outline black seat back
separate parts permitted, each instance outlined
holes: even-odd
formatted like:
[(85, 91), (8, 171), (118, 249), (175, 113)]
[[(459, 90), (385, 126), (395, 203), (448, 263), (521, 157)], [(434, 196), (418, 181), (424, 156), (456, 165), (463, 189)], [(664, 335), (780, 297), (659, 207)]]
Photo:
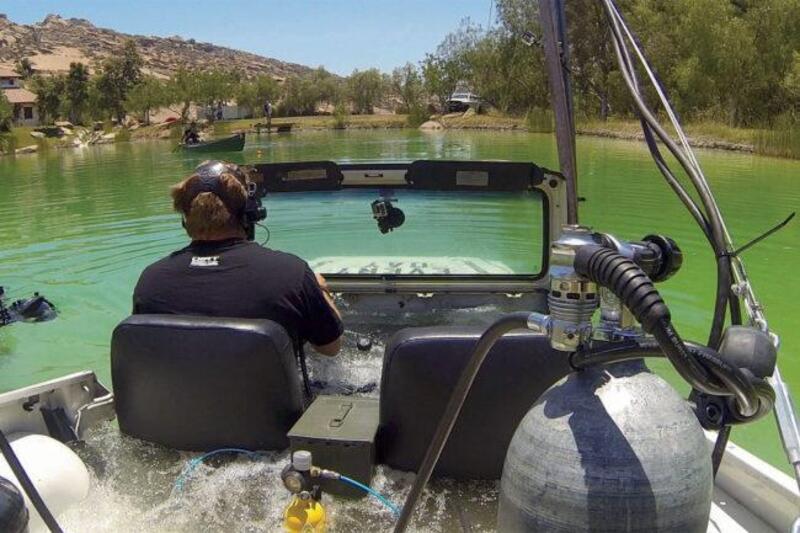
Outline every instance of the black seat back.
[(122, 433), (182, 450), (205, 451), (226, 447), (238, 447), (253, 450), (286, 448), (288, 444), (287, 432), (302, 413), (303, 406), (301, 389), (290, 338), (281, 326), (269, 320), (234, 319), (171, 315), (132, 315), (114, 329), (111, 346), (111, 370), (118, 421)]
[[(546, 337), (528, 332), (513, 332), (501, 338), (489, 353), (475, 381), (437, 465), (434, 474), (463, 479), (498, 479), (501, 474), (507, 447), (519, 422), (535, 401), (553, 384), (571, 371), (567, 354), (553, 350)], [(484, 328), (431, 327), (404, 329), (395, 334), (387, 346), (384, 358), (380, 403), (380, 426), (378, 438), (378, 453), (380, 462), (401, 470), (416, 471), (425, 453), (451, 393)]]

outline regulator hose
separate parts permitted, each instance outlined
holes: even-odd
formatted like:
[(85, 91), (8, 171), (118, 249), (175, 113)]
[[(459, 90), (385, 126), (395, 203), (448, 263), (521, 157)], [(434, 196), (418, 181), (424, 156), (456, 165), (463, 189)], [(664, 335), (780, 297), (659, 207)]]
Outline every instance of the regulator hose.
[(416, 504), (431, 475), (459, 415), (463, 405), (474, 381), (488, 353), (497, 341), (505, 334), (516, 329), (528, 329), (529, 312), (518, 312), (502, 316), (490, 325), (478, 340), (473, 352), (460, 376), (434, 434), (433, 438), (427, 450), (395, 526), (394, 533), (401, 533), (405, 531), (412, 515)]
[[(665, 353), (657, 342), (649, 339), (635, 339), (628, 342), (620, 343), (609, 343), (590, 350), (574, 352), (570, 356), (570, 365), (576, 370), (581, 370), (592, 366), (608, 364), (647, 357), (664, 357)], [(756, 413), (749, 417), (744, 417), (741, 413), (733, 412), (737, 416), (736, 423), (748, 422), (762, 417), (771, 411), (775, 400), (775, 391), (762, 379), (755, 379), (739, 388), (748, 390), (752, 387), (758, 399), (757, 409)], [(717, 353), (706, 346), (688, 341), (684, 341), (688, 351), (695, 357), (701, 357), (708, 361), (717, 360), (724, 363)], [(732, 397), (736, 395), (728, 391), (722, 391), (715, 395)]]
[(598, 245), (582, 246), (576, 253), (574, 264), (576, 272), (609, 289), (628, 307), (647, 333), (652, 334), (661, 349), (681, 376), (694, 388), (711, 395), (736, 397), (737, 415), (745, 419), (749, 419), (761, 412), (759, 394), (756, 389), (755, 379), (725, 361), (711, 348), (697, 346), (691, 351), (680, 337), (672, 324), (669, 310), (650, 279), (636, 263), (612, 249)]

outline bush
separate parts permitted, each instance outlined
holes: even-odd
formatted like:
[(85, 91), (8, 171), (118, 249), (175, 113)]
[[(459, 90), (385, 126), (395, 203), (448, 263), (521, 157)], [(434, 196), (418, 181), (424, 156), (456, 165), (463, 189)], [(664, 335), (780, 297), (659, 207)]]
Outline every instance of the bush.
[(409, 109), (408, 115), (406, 121), (408, 126), (415, 128), (419, 126), (428, 120), (430, 115), (426, 106), (420, 104), (413, 106)]
[(333, 115), (334, 119), (334, 129), (346, 129), (348, 122), (348, 115), (346, 107), (343, 103), (340, 103), (335, 106)]
[(754, 136), (754, 149), (755, 153), (762, 155), (793, 158), (800, 158), (800, 126), (797, 119), (790, 114), (783, 114), (776, 119), (771, 128), (757, 131)]
[(9, 132), (4, 134), (0, 134), (0, 153), (13, 154), (16, 149), (17, 145), (17, 140), (15, 136)]
[(131, 131), (127, 128), (121, 128), (116, 134), (114, 141), (117, 142), (126, 142), (131, 140)]
[(529, 132), (533, 132), (550, 133), (554, 131), (554, 117), (552, 111), (548, 109), (536, 108), (531, 108), (526, 115), (526, 124)]

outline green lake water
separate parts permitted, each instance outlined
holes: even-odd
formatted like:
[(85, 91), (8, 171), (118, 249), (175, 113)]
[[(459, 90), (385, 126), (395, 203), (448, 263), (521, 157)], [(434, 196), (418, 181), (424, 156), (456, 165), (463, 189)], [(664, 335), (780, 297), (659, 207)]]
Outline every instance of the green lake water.
[[(0, 330), (0, 392), (83, 369), (94, 369), (105, 383), (109, 383), (108, 343), (113, 326), (129, 313), (133, 286), (143, 267), (187, 242), (177, 217), (171, 210), (167, 187), (192, 170), (200, 158), (172, 151), (170, 143), (122, 144), (68, 151), (54, 151), (37, 155), (0, 158), (0, 282), (14, 299), (38, 290), (57, 304), (61, 314), (56, 321), (39, 324), (17, 324)], [(643, 144), (594, 138), (579, 138), (578, 149), (582, 222), (624, 238), (636, 239), (654, 231), (673, 237), (685, 252), (683, 271), (661, 287), (681, 334), (688, 339), (706, 339), (714, 291), (714, 262), (702, 235), (653, 166)], [(388, 161), (422, 159), (502, 159), (533, 162), (556, 169), (555, 143), (550, 135), (497, 132), (452, 132), (425, 134), (414, 131), (354, 131), (305, 133), (248, 139), (245, 151), (231, 157), (238, 162), (305, 160)], [(800, 162), (713, 151), (700, 151), (698, 155), (737, 243), (742, 244), (779, 221), (800, 205)], [(778, 362), (794, 394), (800, 394), (800, 321), (796, 312), (800, 290), (791, 277), (794, 262), (800, 263), (800, 225), (796, 222), (746, 253), (746, 264), (773, 330), (784, 340)], [(733, 440), (788, 472), (772, 418), (733, 432)], [(336, 222), (327, 204), (330, 225)]]

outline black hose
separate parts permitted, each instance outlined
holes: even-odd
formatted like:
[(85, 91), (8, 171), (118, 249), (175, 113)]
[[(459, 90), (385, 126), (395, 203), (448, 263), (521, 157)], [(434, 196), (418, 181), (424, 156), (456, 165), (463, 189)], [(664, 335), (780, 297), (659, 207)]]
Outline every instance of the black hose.
[[(688, 341), (683, 342), (691, 355), (699, 360), (705, 365), (709, 365), (709, 372), (723, 383), (719, 385), (712, 383), (697, 383), (699, 391), (710, 395), (735, 398), (738, 406), (733, 412), (739, 422), (751, 421), (762, 416), (770, 411), (774, 402), (774, 390), (761, 378), (748, 379), (746, 375), (726, 362), (713, 350), (703, 345)], [(636, 339), (628, 342), (605, 344), (591, 350), (574, 352), (570, 357), (570, 364), (576, 371), (592, 366), (608, 364), (647, 357), (665, 357), (666, 355), (659, 343), (646, 339)], [(755, 405), (755, 412), (747, 416), (753, 410)], [(739, 399), (745, 399), (744, 404)]]
[(750, 419), (761, 411), (761, 403), (753, 381), (740, 370), (725, 361), (712, 349), (698, 347), (690, 351), (671, 323), (669, 310), (650, 279), (636, 263), (612, 249), (597, 245), (582, 246), (576, 253), (574, 264), (576, 272), (609, 289), (620, 299), (642, 325), (645, 331), (652, 334), (661, 349), (681, 376), (695, 389), (713, 395), (735, 396), (736, 400), (735, 414), (745, 419)]
[(394, 529), (394, 533), (402, 533), (407, 527), (417, 502), (429, 479), (453, 428), (474, 381), (488, 353), (497, 341), (505, 334), (516, 329), (527, 329), (530, 312), (519, 312), (502, 316), (488, 327), (478, 340), (473, 352), (459, 378), (437, 427), (432, 440), (428, 447), (413, 484)]
[(4, 433), (0, 429), (0, 451), (34, 507), (41, 517), (45, 524), (52, 533), (62, 533), (62, 530), (48, 508), (30, 479), (21, 463), (19, 461)]

